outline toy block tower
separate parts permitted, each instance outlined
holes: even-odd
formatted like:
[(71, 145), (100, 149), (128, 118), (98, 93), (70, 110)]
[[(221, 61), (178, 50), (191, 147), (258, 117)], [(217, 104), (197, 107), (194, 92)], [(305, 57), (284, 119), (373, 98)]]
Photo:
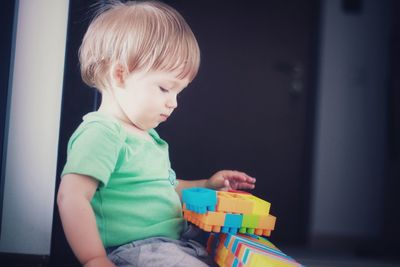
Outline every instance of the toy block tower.
[(275, 227), (276, 217), (269, 213), (271, 204), (268, 202), (246, 192), (238, 191), (219, 191), (203, 188), (190, 188), (182, 191), (183, 211), (185, 219), (207, 232), (211, 232), (208, 240), (207, 247), (208, 252), (213, 256), (216, 263), (222, 267), (248, 267), (269, 266), (286, 267), (303, 266), (285, 254), (272, 244), (269, 240), (261, 236), (270, 236)]

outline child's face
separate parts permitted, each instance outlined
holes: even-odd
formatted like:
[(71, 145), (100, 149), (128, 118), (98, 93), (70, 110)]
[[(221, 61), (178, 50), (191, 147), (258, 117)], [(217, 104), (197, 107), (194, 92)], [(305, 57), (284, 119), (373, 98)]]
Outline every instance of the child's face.
[(145, 131), (156, 127), (162, 122), (167, 120), (177, 106), (177, 96), (188, 84), (190, 80), (176, 78), (180, 72), (176, 71), (162, 71), (136, 72), (129, 74), (124, 81), (122, 87), (115, 89), (117, 100), (123, 112), (122, 116), (133, 124), (138, 128)]

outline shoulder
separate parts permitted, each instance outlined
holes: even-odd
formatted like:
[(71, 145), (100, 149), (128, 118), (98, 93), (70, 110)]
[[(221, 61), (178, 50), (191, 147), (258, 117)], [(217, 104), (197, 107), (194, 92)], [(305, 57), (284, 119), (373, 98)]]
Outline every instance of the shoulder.
[(83, 121), (80, 126), (80, 127), (85, 128), (96, 128), (111, 132), (118, 134), (122, 132), (124, 132), (122, 127), (120, 123), (116, 119), (109, 115), (103, 113), (97, 112), (92, 112), (87, 114), (83, 117)]
[(118, 121), (112, 117), (108, 115), (97, 112), (92, 112), (85, 115), (82, 122), (78, 127), (73, 134), (70, 139), (71, 144), (78, 139), (84, 139), (91, 143), (95, 142), (99, 143), (104, 141), (104, 139), (112, 140), (117, 143), (124, 142), (126, 137), (126, 133)]

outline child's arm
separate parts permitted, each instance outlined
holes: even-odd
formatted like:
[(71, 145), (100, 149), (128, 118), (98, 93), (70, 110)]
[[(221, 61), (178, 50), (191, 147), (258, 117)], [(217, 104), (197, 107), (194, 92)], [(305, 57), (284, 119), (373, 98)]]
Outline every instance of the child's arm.
[(208, 179), (196, 180), (190, 181), (182, 180), (178, 180), (179, 182), (178, 187), (177, 185), (176, 190), (181, 197), (181, 191), (186, 188), (195, 187), (204, 187), (217, 190), (244, 189), (253, 189), (255, 186), (256, 179), (250, 176), (243, 172), (226, 170), (223, 170), (216, 173)]
[(99, 183), (94, 179), (87, 176), (76, 174), (67, 174), (62, 178), (57, 197), (57, 202), (64, 231), (68, 241), (74, 253), (82, 265), (86, 267), (95, 266), (115, 266), (112, 262), (108, 260), (106, 253), (97, 229), (95, 216), (90, 203)]

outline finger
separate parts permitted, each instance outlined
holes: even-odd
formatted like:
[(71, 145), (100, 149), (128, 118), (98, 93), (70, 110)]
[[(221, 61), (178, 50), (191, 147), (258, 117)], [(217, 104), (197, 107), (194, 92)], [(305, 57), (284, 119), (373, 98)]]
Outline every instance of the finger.
[(255, 183), (256, 182), (256, 178), (252, 177), (245, 173), (241, 173), (246, 177), (246, 181), (250, 183)]
[(230, 185), (232, 189), (237, 189), (239, 184), (239, 183), (233, 180), (233, 181), (230, 182)]
[(255, 185), (254, 184), (246, 183), (239, 183), (237, 186), (238, 189), (254, 189), (255, 187)]
[(225, 187), (229, 187), (230, 185), (230, 181), (226, 179), (224, 181), (224, 185)]
[(238, 171), (233, 171), (235, 172), (247, 181), (250, 182), (255, 182), (256, 179), (255, 178), (250, 176), (246, 173)]
[(245, 182), (254, 183), (256, 182), (256, 179), (243, 172), (238, 171), (234, 170), (235, 171), (228, 171), (228, 173), (233, 179), (238, 180)]
[(255, 184), (254, 183), (244, 182), (239, 182), (238, 181), (237, 186), (241, 188), (251, 189), (255, 187)]
[(229, 180), (224, 180), (224, 182), (222, 188), (221, 188), (218, 190), (225, 191), (229, 191), (227, 190), (231, 189), (231, 184)]
[(233, 170), (234, 171), (227, 171), (225, 174), (225, 175), (228, 179), (244, 181), (247, 180), (247, 175), (245, 173)]

